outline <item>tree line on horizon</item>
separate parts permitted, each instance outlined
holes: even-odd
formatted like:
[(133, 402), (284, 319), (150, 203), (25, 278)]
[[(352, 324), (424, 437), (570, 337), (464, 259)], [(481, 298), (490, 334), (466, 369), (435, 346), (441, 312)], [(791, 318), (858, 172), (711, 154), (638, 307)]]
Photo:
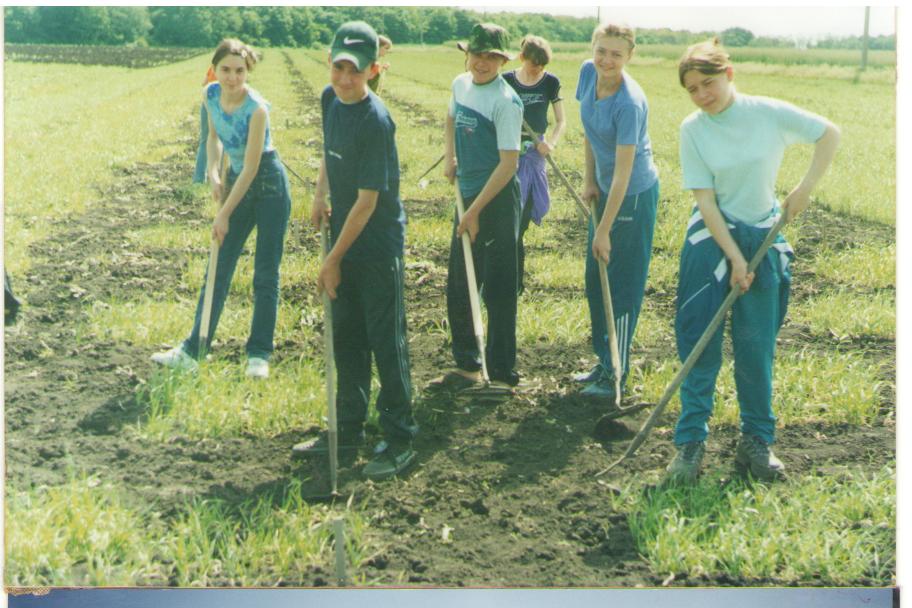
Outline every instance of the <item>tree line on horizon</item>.
[[(258, 6), (244, 7), (222, 6), (172, 6), (166, 7), (106, 6), (13, 6), (4, 8), (5, 41), (12, 43), (202, 47), (213, 47), (224, 37), (237, 37), (255, 46), (315, 47), (330, 44), (334, 30), (344, 22), (357, 19), (366, 21), (397, 43), (438, 44), (467, 37), (473, 25), (481, 21), (493, 21), (506, 28), (514, 38), (515, 45), (524, 34), (534, 33), (554, 42), (584, 42), (589, 40), (597, 21), (595, 17), (575, 17), (533, 13), (483, 13), (451, 7), (358, 6)], [(791, 38), (757, 37), (746, 28), (735, 27), (719, 32), (693, 32), (665, 28), (637, 30), (637, 43), (687, 45), (718, 34), (726, 46), (791, 47), (796, 43)], [(818, 48), (860, 49), (863, 43), (860, 36), (826, 38), (815, 43)], [(869, 49), (895, 50), (895, 35), (869, 37)]]

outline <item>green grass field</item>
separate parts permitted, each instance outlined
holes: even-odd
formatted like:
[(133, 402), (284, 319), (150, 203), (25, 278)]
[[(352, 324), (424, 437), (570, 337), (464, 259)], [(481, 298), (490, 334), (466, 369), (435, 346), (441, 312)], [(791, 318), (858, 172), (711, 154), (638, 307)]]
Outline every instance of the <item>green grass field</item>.
[[(328, 569), (333, 556), (328, 521), (344, 515), (349, 535), (346, 549), (355, 584), (383, 583), (358, 572), (381, 547), (374, 529), (379, 514), (363, 511), (357, 502), (331, 508), (301, 501), (299, 481), (287, 479), (283, 491), (238, 505), (189, 497), (175, 514), (141, 504), (123, 483), (87, 475), (74, 463), (65, 485), (6, 488), (6, 585), (220, 585), (271, 586), (295, 581), (294, 574), (315, 564)], [(891, 465), (873, 468), (854, 463), (838, 480), (806, 472), (774, 486), (720, 485), (716, 475), (694, 488), (655, 494), (644, 490), (662, 472), (631, 478), (614, 506), (626, 515), (635, 548), (656, 577), (726, 575), (760, 584), (890, 584), (895, 572), (895, 468)], [(161, 160), (196, 144), (198, 85), (207, 60), (200, 58), (144, 69), (5, 62), (5, 267), (14, 277), (27, 275), (35, 262), (29, 249), (93, 206), (126, 166)], [(895, 244), (855, 241), (835, 230), (810, 238), (801, 221), (786, 230), (790, 242), (815, 254), (797, 260), (799, 286), (785, 326), (806, 341), (780, 345), (774, 389), (780, 426), (884, 424), (884, 394), (895, 396), (889, 355), (871, 355), (858, 343), (895, 341)], [(136, 441), (164, 443), (177, 436), (197, 442), (268, 439), (321, 423), (325, 405), (320, 304), (313, 285), (319, 262), (314, 249), (299, 249), (283, 261), (283, 288), (295, 294), (281, 305), (275, 343), (290, 346), (276, 358), (268, 384), (246, 380), (236, 358), (215, 355), (198, 376), (158, 373), (139, 380), (135, 395), (146, 411), (125, 430)], [(857, 81), (844, 53), (823, 53), (805, 61), (779, 50), (745, 49), (736, 53), (736, 84), (740, 92), (783, 98), (827, 117), (840, 126), (843, 135), (836, 161), (814, 194), (814, 203), (846, 219), (839, 226), (874, 226), (878, 234), (895, 231), (895, 55), (874, 54), (871, 69)], [(179, 219), (125, 232), (127, 245), (174, 252), (179, 280), (164, 290), (83, 304), (76, 342), (108, 341), (150, 353), (181, 338), (188, 329), (202, 277), (206, 231)], [(442, 153), (443, 125), (451, 80), (463, 69), (462, 54), (453, 48), (396, 46), (383, 89), (397, 125), (403, 201), (449, 200), (452, 191), (437, 168), (422, 188), (416, 179)], [(571, 199), (552, 180), (552, 215), (527, 235), (530, 296), (521, 301), (517, 333), (520, 348), (588, 350), (589, 315), (582, 294), (582, 243), (568, 242), (563, 227), (578, 220)], [(642, 47), (628, 69), (650, 97), (650, 133), (663, 187), (648, 289), (670, 301), (676, 289), (677, 257), (693, 197), (682, 189), (677, 147), (678, 125), (694, 108), (677, 81), (675, 49)], [(311, 184), (316, 177), (320, 148), (319, 91), (327, 83), (326, 51), (270, 49), (249, 82), (271, 102), (272, 138), (287, 164)], [(655, 306), (648, 295), (634, 347), (638, 364), (630, 379), (642, 399), (654, 403), (677, 370), (670, 308)], [(582, 176), (582, 131), (574, 90), (586, 46), (561, 45), (549, 70), (561, 77), (568, 128), (554, 157), (575, 184)], [(242, 256), (219, 332), (236, 353), (249, 322), (252, 256)], [(450, 232), (450, 209), (411, 219), (407, 233), (408, 251), (447, 251)], [(729, 359), (721, 372), (713, 427), (736, 427), (739, 414)], [(311, 189), (295, 182), (289, 242), (314, 238), (303, 220), (309, 213)], [(783, 195), (800, 180), (810, 161), (810, 145), (789, 149), (777, 185)], [(209, 218), (213, 214), (205, 188), (187, 186), (181, 192)], [(311, 94), (304, 99), (282, 56), (285, 51)], [(443, 343), (448, 331), (441, 325), (423, 330)]]

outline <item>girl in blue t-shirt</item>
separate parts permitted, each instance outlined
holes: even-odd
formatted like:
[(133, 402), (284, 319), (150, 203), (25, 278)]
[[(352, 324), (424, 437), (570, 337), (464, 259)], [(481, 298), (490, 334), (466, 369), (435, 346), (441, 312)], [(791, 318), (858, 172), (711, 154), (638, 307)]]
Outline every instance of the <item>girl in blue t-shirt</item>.
[[(622, 391), (629, 371), (629, 351), (642, 303), (650, 260), (659, 189), (658, 175), (647, 130), (648, 106), (645, 94), (639, 85), (624, 69), (631, 58), (635, 47), (635, 37), (632, 28), (611, 24), (597, 26), (592, 37), (593, 59), (583, 62), (576, 93), (585, 135), (585, 171), (583, 199), (596, 200), (595, 230), (590, 226), (586, 260), (585, 283), (592, 328), (592, 346), (599, 360), (592, 370), (576, 376), (575, 380), (589, 384), (581, 391), (583, 395), (611, 403), (615, 400), (615, 377), (619, 374)], [(611, 361), (597, 259), (607, 262), (607, 272), (613, 306), (621, 369), (614, 370)]]
[[(212, 235), (220, 243), (208, 336), (212, 341), (238, 259), (251, 230), (257, 228), (253, 283), (254, 307), (250, 335), (246, 345), (248, 377), (268, 377), (268, 360), (273, 350), (273, 338), (278, 307), (279, 269), (291, 204), (289, 183), (281, 162), (271, 142), (267, 102), (245, 82), (258, 59), (252, 49), (236, 39), (225, 39), (216, 48), (212, 61), (217, 81), (204, 89), (203, 100), (208, 113), (207, 170), (213, 198), (220, 207), (213, 222)], [(199, 337), (204, 295), (201, 289), (193, 328), (189, 337), (178, 347), (152, 356), (153, 361), (175, 369), (194, 370), (199, 356)], [(218, 170), (223, 148), (230, 162), (227, 181), (224, 185)]]
[[(523, 104), (523, 119), (540, 138), (537, 142), (524, 130), (522, 136), (522, 147), (517, 174), (520, 186), (520, 199), (522, 207), (517, 245), (519, 293), (524, 292), (524, 235), (533, 220), (538, 226), (551, 207), (545, 157), (555, 149), (566, 126), (560, 91), (560, 80), (544, 68), (552, 59), (552, 50), (547, 40), (538, 36), (528, 35), (521, 40), (519, 59), (522, 65), (519, 69), (503, 73), (503, 78), (518, 94)], [(550, 135), (544, 136), (548, 126), (548, 114), (549, 106), (553, 111), (555, 123)]]
[[(776, 178), (786, 147), (794, 143), (815, 143), (814, 157), (806, 175), (784, 200), (781, 207), (789, 221), (808, 206), (810, 193), (830, 164), (839, 140), (839, 130), (824, 118), (778, 100), (741, 94), (734, 90), (732, 63), (717, 39), (689, 47), (679, 63), (679, 81), (699, 109), (681, 123), (680, 151), (684, 188), (693, 191), (696, 202), (681, 255), (675, 328), (679, 356), (683, 361), (689, 355), (730, 288), (743, 292), (733, 305), (731, 321), (736, 385), (741, 416), (741, 435), (734, 457), (739, 468), (768, 481), (782, 476), (783, 466), (768, 447), (774, 442), (775, 420), (772, 409), (772, 368), (777, 333), (786, 312), (790, 282), (788, 264), (793, 252), (780, 235), (754, 273), (747, 273), (748, 261), (781, 214), (775, 192)], [(723, 329), (721, 325), (680, 387), (682, 411), (674, 433), (678, 453), (668, 468), (672, 480), (693, 481), (700, 472), (712, 407), (715, 382), (721, 364)]]

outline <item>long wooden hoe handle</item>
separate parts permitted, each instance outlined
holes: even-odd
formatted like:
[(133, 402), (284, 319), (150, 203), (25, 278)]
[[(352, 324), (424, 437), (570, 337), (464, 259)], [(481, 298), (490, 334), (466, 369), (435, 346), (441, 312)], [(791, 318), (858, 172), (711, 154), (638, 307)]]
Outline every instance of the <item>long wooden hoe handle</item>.
[[(615, 408), (620, 408), (621, 395), (620, 384), (622, 373), (617, 335), (609, 282), (608, 281), (606, 264), (599, 257), (597, 261), (605, 318), (608, 334), (611, 360), (614, 371), (615, 391)], [(600, 221), (594, 201), (590, 201), (590, 219), (594, 232)]]
[[(486, 363), (484, 339), (484, 330), (481, 313), (478, 289), (471, 246), (471, 239), (469, 234), (466, 230), (461, 236), (464, 257), (474, 332), (481, 359), (483, 380), (488, 384), (489, 376)], [(458, 177), (454, 181), (456, 189), (456, 204), (458, 220), (461, 221), (465, 212), (463, 199), (459, 187)]]
[[(211, 242), (209, 260), (205, 289), (199, 336), (198, 357), (204, 357), (208, 348), (209, 329), (210, 323), (218, 255), (219, 251), (219, 244), (217, 239), (213, 237)], [(219, 206), (222, 205), (227, 197), (227, 193), (224, 187), (227, 174), (227, 163), (222, 158), (221, 180), (223, 187)]]
[[(631, 442), (623, 456), (604, 470), (594, 475), (597, 477), (610, 471), (633, 455), (646, 439), (672, 397), (691, 370), (737, 298), (741, 295), (741, 290), (732, 288), (678, 372), (666, 389), (651, 415)], [(787, 216), (784, 211), (777, 222), (771, 229), (751, 260), (748, 265), (748, 272), (753, 272), (760, 263), (777, 236), (787, 221)]]
[[(584, 221), (588, 219), (590, 212), (587, 206), (575, 190), (565, 175), (558, 166), (551, 155), (546, 155), (546, 159), (551, 167), (558, 176), (562, 183), (570, 193), (576, 203), (578, 211), (580, 212), (581, 217)], [(524, 119), (523, 124), (524, 130), (537, 141), (540, 135), (533, 130), (528, 123)]]
[[(338, 458), (338, 429), (336, 405), (336, 390), (334, 355), (332, 303), (328, 293), (324, 288), (322, 295), (322, 300), (324, 315), (324, 349), (327, 404), (329, 456), (331, 489), (333, 495), (337, 494)], [(320, 235), (322, 258), (324, 262), (330, 250), (328, 231), (328, 224), (324, 219), (321, 224), (321, 230)]]

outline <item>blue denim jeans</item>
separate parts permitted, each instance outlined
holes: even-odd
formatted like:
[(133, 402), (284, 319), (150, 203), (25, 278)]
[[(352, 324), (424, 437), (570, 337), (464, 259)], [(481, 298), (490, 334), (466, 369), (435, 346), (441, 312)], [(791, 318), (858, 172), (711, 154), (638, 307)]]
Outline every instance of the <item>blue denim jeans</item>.
[(205, 104), (201, 104), (200, 109), (200, 132), (199, 141), (196, 159), (196, 164), (193, 179), (193, 183), (206, 183), (207, 155), (208, 123), (208, 114)]
[[(238, 259), (253, 228), (257, 229), (253, 282), (254, 306), (250, 335), (245, 348), (248, 356), (268, 359), (273, 350), (273, 338), (277, 315), (279, 290), (279, 269), (284, 247), (284, 238), (290, 214), (290, 187), (286, 173), (276, 152), (272, 151), (263, 154), (258, 172), (245, 195), (229, 219), (229, 230), (219, 250), (208, 339), (213, 339)], [(192, 333), (183, 343), (183, 349), (194, 358), (199, 358), (199, 335), (205, 287), (200, 292)], [(229, 173), (227, 187), (231, 188), (236, 178), (233, 170)]]

